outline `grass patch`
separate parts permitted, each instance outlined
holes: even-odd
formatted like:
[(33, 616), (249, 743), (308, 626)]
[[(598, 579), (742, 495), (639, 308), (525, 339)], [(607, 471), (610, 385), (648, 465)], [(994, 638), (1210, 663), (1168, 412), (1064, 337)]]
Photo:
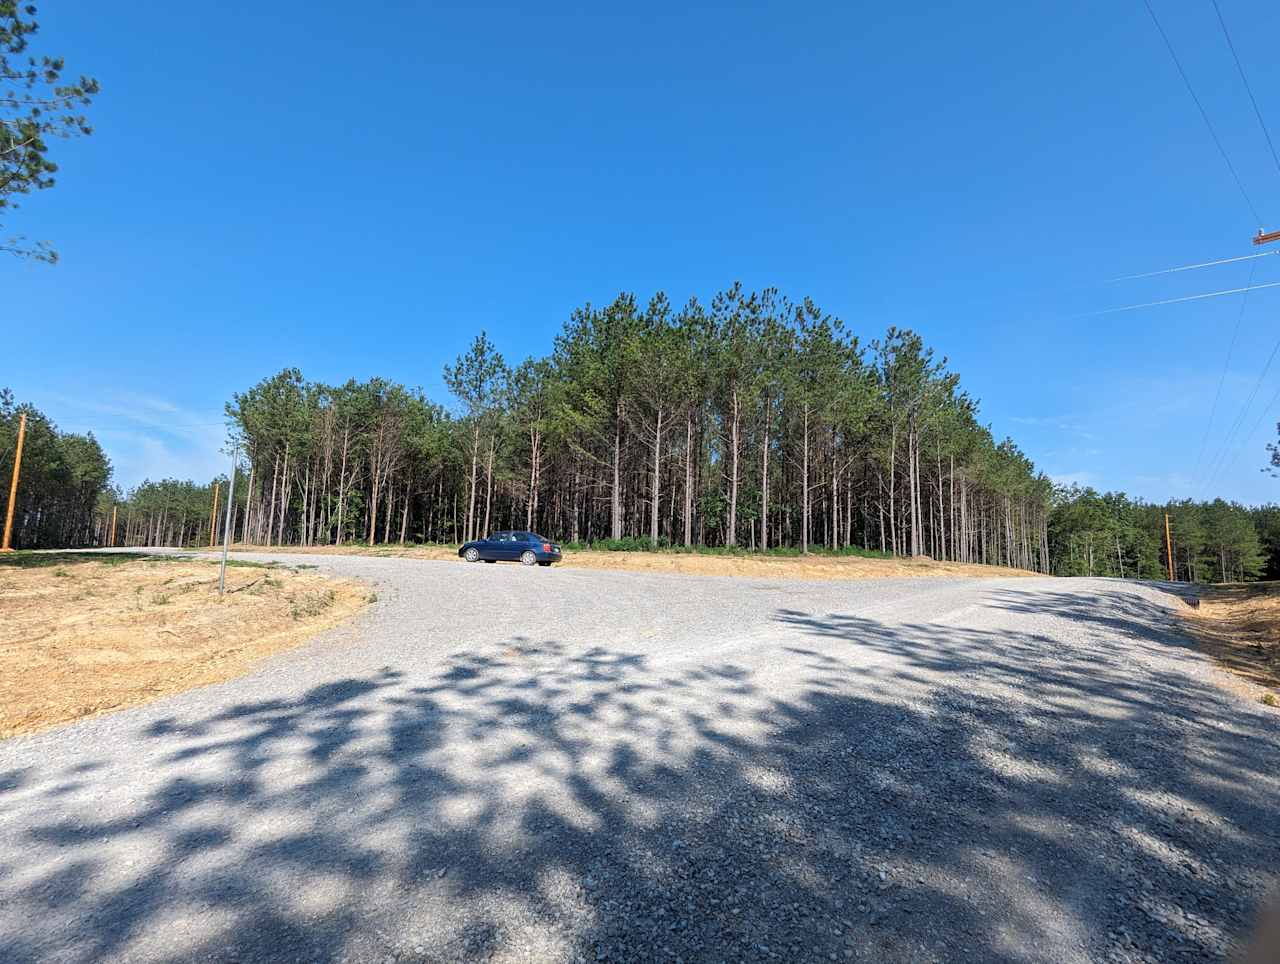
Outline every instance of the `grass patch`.
[(173, 556), (154, 556), (150, 554), (132, 552), (100, 553), (50, 552), (27, 550), (20, 550), (15, 552), (0, 554), (0, 568), (33, 569), (53, 567), (65, 570), (69, 566), (76, 566), (92, 563), (108, 566), (115, 566), (142, 560), (178, 560)]
[(320, 590), (316, 591), (298, 594), (291, 598), (291, 610), (292, 618), (296, 621), (321, 615), (333, 605), (335, 600), (335, 595), (332, 590)]

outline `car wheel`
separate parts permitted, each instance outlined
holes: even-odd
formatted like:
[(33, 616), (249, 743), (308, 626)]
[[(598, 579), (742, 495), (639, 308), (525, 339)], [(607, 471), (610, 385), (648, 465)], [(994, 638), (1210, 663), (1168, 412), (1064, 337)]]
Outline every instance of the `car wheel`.
[(468, 562), (476, 562), (480, 559), (478, 549), (471, 547), (466, 550), (464, 557)]
[(525, 566), (533, 566), (538, 561), (534, 552), (530, 550), (526, 550), (522, 554), (520, 558), (521, 563)]

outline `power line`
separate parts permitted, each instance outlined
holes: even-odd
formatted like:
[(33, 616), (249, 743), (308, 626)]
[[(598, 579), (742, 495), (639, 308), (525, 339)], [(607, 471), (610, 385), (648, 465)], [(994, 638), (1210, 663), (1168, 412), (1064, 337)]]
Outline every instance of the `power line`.
[(1251, 264), (1246, 289), (1242, 297), (1240, 309), (1227, 353), (1225, 358), (1206, 427), (1193, 473), (1193, 477), (1198, 478), (1206, 449), (1210, 433), (1213, 425), (1230, 361), (1232, 357), (1248, 302), (1248, 286), (1252, 285), (1257, 265), (1256, 261)]
[(1251, 431), (1245, 438), (1253, 437), (1271, 412), (1276, 408), (1277, 402), (1280, 402), (1280, 386), (1278, 386), (1276, 392), (1268, 404), (1261, 411), (1258, 420)]
[(1252, 90), (1235, 47), (1228, 30), (1217, 0), (1212, 0), (1215, 11), (1225, 39), (1232, 55), (1253, 108), (1254, 112), (1269, 148), (1278, 172), (1280, 172), (1280, 157), (1263, 118), (1258, 104)]
[(1172, 304), (1201, 300), (1250, 291), (1276, 287), (1280, 286), (1280, 281), (1265, 283), (1244, 287), (1180, 297), (1095, 311), (1072, 316), (1078, 318), (1094, 317)]
[[(1242, 443), (1256, 436), (1259, 429), (1280, 400), (1280, 385), (1271, 399), (1261, 410), (1259, 416), (1252, 429), (1241, 438)], [(1234, 467), (1244, 450), (1243, 446), (1237, 449), (1233, 457), (1226, 461), (1220, 468)]]
[(1235, 462), (1227, 459), (1227, 454), (1234, 439), (1237, 431), (1242, 424), (1256, 397), (1280, 349), (1280, 340), (1277, 341), (1259, 375), (1247, 400), (1226, 436), (1221, 450), (1218, 455), (1209, 466), (1209, 474), (1205, 481), (1205, 487), (1213, 483), (1226, 465)]
[(1179, 59), (1169, 38), (1159, 20), (1149, 0), (1143, 1), (1168, 51), (1212, 138), (1229, 170), (1257, 225), (1262, 229), (1262, 220), (1216, 132), (1202, 103), (1195, 91)]
[(1280, 255), (1280, 251), (1273, 250), (1260, 253), (1227, 258), (1187, 265), (1183, 265), (1159, 270), (1107, 279), (1102, 283), (1109, 284), (1132, 280), (1136, 280), (1174, 273), (1262, 258), (1270, 256)]

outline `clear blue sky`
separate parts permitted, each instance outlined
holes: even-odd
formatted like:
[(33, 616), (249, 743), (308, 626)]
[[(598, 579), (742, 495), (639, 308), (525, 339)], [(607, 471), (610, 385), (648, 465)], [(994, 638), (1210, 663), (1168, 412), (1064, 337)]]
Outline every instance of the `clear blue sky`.
[[(916, 328), (951, 362), (999, 435), (1010, 434), (1048, 474), (1162, 500), (1196, 493), (1197, 462), (1240, 300), (1235, 296), (1112, 315), (1081, 316), (1099, 309), (1239, 286), (1280, 280), (1280, 257), (1107, 286), (1105, 278), (1252, 252), (1254, 223), (1139, 0), (1073, 3), (646, 5), (605, 13), (599, 6), (265, 2), (108, 4), (43, 0), (41, 46), (102, 81), (93, 138), (57, 147), (63, 170), (56, 188), (31, 198), (8, 227), (56, 243), (62, 264), (0, 261), (0, 291), (19, 335), (5, 350), (0, 379), (69, 429), (97, 431), (127, 486), (147, 475), (208, 476), (221, 467), (219, 418), (228, 395), (287, 365), (327, 381), (381, 374), (443, 396), (440, 368), (485, 327), (510, 359), (544, 351), (572, 307), (625, 291), (707, 295), (734, 280), (813, 297), (871, 339), (891, 323)], [(1264, 221), (1280, 228), (1280, 181), (1207, 0), (1153, 0)], [(1280, 6), (1261, 0), (1219, 0), (1273, 135), (1280, 135)], [(1279, 336), (1280, 287), (1250, 297), (1204, 463), (1212, 462)], [(1280, 387), (1277, 358), (1211, 491), (1250, 502), (1280, 499), (1280, 482), (1259, 472), (1280, 409), (1263, 410)]]

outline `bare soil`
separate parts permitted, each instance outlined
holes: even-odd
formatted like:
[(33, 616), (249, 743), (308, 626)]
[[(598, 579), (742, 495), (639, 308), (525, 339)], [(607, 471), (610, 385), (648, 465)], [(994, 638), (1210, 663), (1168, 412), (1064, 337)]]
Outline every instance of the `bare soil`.
[[(1201, 646), (1236, 675), (1254, 686), (1263, 687), (1270, 693), (1280, 693), (1280, 581), (1204, 587), (1197, 608), (1184, 610), (1184, 614)], [(1278, 698), (1272, 694), (1270, 701), (1264, 693), (1263, 701), (1272, 702)]]
[(215, 562), (128, 554), (100, 555), (18, 553), (0, 557), (0, 739), (239, 676), (264, 657), (294, 647), (359, 610), (371, 597), (366, 585), (297, 569), (236, 564), (227, 569), (227, 594), (219, 599)]
[[(657, 572), (703, 575), (808, 580), (850, 580), (903, 577), (1015, 577), (1040, 575), (1026, 570), (995, 566), (935, 561), (924, 557), (891, 559), (810, 555), (794, 557), (574, 550), (566, 551), (560, 567), (596, 570)], [(284, 553), (325, 554), (460, 561), (455, 548), (444, 546), (366, 546), (354, 545), (313, 547), (236, 545), (234, 551)]]

